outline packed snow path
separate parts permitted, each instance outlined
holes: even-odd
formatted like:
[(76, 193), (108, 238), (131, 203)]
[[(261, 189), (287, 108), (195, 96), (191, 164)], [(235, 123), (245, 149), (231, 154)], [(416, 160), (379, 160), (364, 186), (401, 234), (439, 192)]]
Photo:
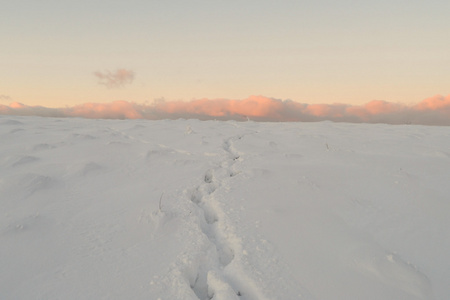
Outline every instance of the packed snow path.
[(237, 300), (295, 299), (448, 299), (450, 274), (450, 184), (450, 131), (448, 127), (404, 126), (323, 123), (273, 123), (197, 121), (193, 120), (165, 121), (138, 121), (63, 119), (0, 116), (0, 299), (233, 299)]

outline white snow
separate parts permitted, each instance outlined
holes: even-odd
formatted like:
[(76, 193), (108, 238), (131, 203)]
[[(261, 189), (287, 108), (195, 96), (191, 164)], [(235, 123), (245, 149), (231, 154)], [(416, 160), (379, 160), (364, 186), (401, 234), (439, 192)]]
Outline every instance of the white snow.
[(260, 299), (450, 299), (450, 127), (352, 124), (326, 122), (314, 123), (269, 123), (184, 120), (170, 121), (58, 119), (33, 117), (0, 116), (0, 299)]

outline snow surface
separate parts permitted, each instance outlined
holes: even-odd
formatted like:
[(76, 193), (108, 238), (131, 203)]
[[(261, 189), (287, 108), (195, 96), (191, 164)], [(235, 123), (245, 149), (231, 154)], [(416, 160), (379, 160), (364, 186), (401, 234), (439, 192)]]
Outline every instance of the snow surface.
[(0, 116), (0, 299), (284, 299), (450, 299), (450, 127), (403, 126), (334, 123), (269, 123), (184, 120), (172, 121), (56, 119), (49, 118)]

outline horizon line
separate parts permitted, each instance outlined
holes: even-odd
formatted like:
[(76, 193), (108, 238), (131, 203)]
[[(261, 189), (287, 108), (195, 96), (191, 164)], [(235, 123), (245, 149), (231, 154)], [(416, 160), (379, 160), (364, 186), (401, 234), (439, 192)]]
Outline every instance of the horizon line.
[(329, 120), (337, 122), (434, 125), (450, 126), (450, 94), (446, 96), (436, 95), (425, 99), (416, 104), (410, 105), (390, 102), (382, 100), (373, 100), (361, 105), (337, 103), (331, 104), (312, 104), (302, 103), (291, 100), (284, 100), (262, 96), (252, 96), (242, 99), (209, 99), (205, 98), (188, 101), (156, 99), (153, 103), (138, 104), (130, 101), (120, 100), (104, 103), (84, 103), (68, 107), (52, 108), (38, 105), (32, 106), (16, 102), (6, 105), (0, 105), (0, 115), (55, 117), (77, 117), (93, 119), (146, 119), (150, 120), (179, 119), (222, 120), (280, 122), (308, 122)]

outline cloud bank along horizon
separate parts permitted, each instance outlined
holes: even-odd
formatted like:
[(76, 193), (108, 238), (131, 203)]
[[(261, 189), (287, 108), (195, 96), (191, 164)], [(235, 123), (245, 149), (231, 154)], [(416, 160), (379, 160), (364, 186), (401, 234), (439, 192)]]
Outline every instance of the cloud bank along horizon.
[[(407, 105), (378, 100), (374, 100), (362, 105), (336, 104), (309, 104), (260, 96), (251, 96), (245, 99), (238, 100), (228, 99), (200, 99), (187, 102), (158, 100), (151, 104), (141, 104), (125, 101), (115, 101), (107, 103), (86, 103), (70, 107), (58, 108), (51, 108), (40, 106), (31, 106), (16, 102), (9, 105), (0, 105), (0, 114), (7, 115), (55, 117), (77, 117), (97, 119), (146, 119), (151, 120), (172, 119), (231, 120), (245, 121), (249, 120), (256, 121), (292, 122), (305, 121), (322, 121), (327, 120), (339, 122), (367, 123), (408, 124), (435, 125), (443, 125), (450, 126), (450, 96), (437, 95), (426, 99), (414, 105)], [(133, 78), (133, 73), (121, 72), (114, 73), (100, 73), (99, 78), (108, 88), (123, 85)]]

